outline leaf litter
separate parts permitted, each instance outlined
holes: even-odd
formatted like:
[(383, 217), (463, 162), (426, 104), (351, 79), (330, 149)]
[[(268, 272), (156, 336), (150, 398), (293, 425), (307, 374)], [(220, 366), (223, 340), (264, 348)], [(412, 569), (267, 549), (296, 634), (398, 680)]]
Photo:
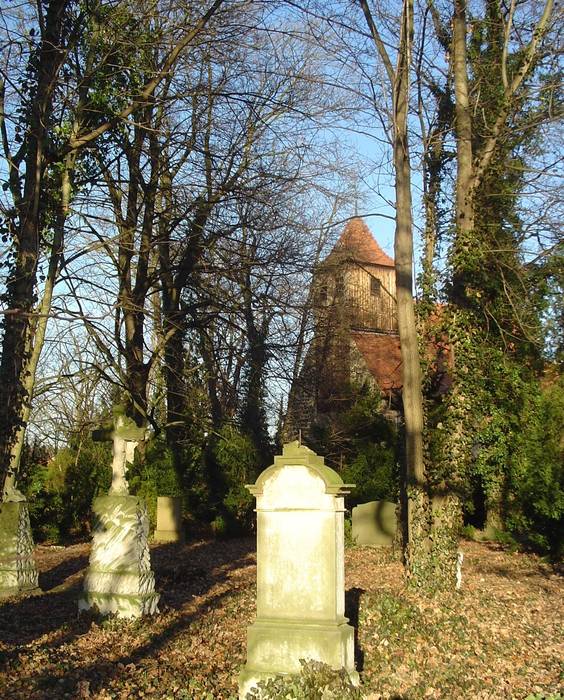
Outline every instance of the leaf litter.
[[(255, 615), (256, 565), (254, 540), (246, 539), (221, 541), (203, 540), (182, 545), (153, 545), (152, 560), (160, 599), (158, 616), (135, 621), (100, 620), (89, 614), (78, 617), (76, 601), (88, 561), (89, 545), (81, 543), (62, 548), (37, 546), (36, 556), (42, 592), (37, 595), (0, 601), (0, 698), (15, 700), (160, 698), (164, 700), (236, 700), (238, 671), (245, 661), (246, 629)], [(357, 628), (356, 659), (366, 697), (372, 700), (416, 700), (423, 698), (490, 700), (506, 698), (558, 698), (563, 689), (563, 585), (559, 572), (534, 555), (508, 552), (496, 544), (464, 541), (463, 585), (461, 591), (431, 599), (406, 588), (401, 564), (389, 548), (354, 547), (346, 551), (346, 613)]]

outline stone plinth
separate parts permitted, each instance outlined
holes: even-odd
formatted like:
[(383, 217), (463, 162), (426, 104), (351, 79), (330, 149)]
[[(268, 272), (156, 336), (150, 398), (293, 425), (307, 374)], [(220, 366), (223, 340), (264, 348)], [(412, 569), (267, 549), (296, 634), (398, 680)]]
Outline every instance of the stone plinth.
[(154, 542), (184, 542), (184, 534), (182, 522), (182, 498), (178, 497), (157, 497), (157, 525), (154, 535)]
[(294, 441), (284, 446), (283, 455), (275, 458), (275, 463), (260, 475), (255, 485), (248, 487), (257, 499), (257, 619), (248, 629), (247, 662), (240, 675), (239, 686), (240, 698), (245, 698), (248, 691), (260, 681), (277, 674), (300, 673), (300, 659), (323, 661), (336, 669), (345, 668), (355, 683), (359, 680), (354, 667), (354, 631), (344, 614), (344, 495), (349, 489), (336, 472), (324, 465), (323, 458)]
[(0, 503), (0, 598), (38, 591), (38, 574), (34, 559), (34, 546), (29, 518), (28, 503), (24, 500), (15, 502), (8, 501)]
[(397, 527), (396, 504), (386, 501), (374, 501), (358, 505), (352, 509), (352, 536), (355, 543), (361, 545), (392, 545), (395, 538)]
[(151, 569), (148, 542), (149, 521), (145, 504), (133, 495), (108, 495), (96, 498), (93, 505), (95, 520), (92, 549), (88, 568), (85, 576), (83, 593), (79, 599), (79, 611), (95, 609), (103, 615), (116, 614), (120, 617), (129, 618), (157, 612), (158, 595), (155, 591), (154, 576)]

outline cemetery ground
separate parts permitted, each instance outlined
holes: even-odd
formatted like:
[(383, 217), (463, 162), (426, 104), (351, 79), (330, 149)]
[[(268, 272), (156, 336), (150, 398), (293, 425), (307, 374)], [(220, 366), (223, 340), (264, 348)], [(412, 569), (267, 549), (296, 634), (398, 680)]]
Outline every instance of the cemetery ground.
[[(100, 621), (89, 615), (78, 617), (76, 602), (88, 560), (89, 544), (76, 544), (65, 547), (38, 546), (36, 550), (42, 593), (26, 598), (0, 601), (0, 696), (3, 700), (76, 698), (101, 700), (135, 698), (223, 699), (236, 698), (238, 669), (245, 661), (246, 627), (254, 618), (255, 584), (254, 539), (217, 541), (204, 539), (182, 545), (153, 545), (152, 559), (160, 597), (160, 615), (131, 622), (114, 620)], [(424, 598), (404, 589), (402, 567), (389, 548), (352, 547), (346, 551), (347, 613), (357, 631), (357, 663), (366, 696), (371, 699), (466, 698), (474, 700), (500, 698), (559, 698), (562, 691), (562, 580), (555, 568), (533, 555), (506, 551), (499, 544), (464, 541), (463, 590), (441, 598)]]

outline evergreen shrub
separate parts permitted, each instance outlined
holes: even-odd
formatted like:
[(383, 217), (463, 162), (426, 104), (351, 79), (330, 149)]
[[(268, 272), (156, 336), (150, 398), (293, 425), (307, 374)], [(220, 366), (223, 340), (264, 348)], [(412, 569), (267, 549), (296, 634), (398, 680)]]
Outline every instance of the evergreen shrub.
[(36, 461), (31, 453), (25, 466), (25, 475), (20, 486), (28, 498), (32, 530), (36, 541), (50, 541), (57, 542), (69, 537), (82, 536), (90, 531), (89, 515), (93, 498), (108, 491), (111, 481), (111, 445), (94, 442), (87, 436), (58, 451), (52, 459)]
[(143, 459), (136, 453), (134, 465), (129, 465), (127, 477), (131, 493), (141, 498), (147, 504), (151, 528), (156, 528), (157, 496), (183, 496), (183, 491), (176, 472), (173, 454), (167, 446), (163, 436), (157, 436), (148, 441)]
[(332, 417), (333, 425), (331, 431), (325, 431), (324, 444), (316, 445), (316, 451), (322, 455), (339, 453), (343, 455), (342, 463), (333, 464), (346, 483), (353, 483), (357, 486), (346, 501), (352, 506), (362, 503), (377, 500), (395, 501), (398, 497), (398, 477), (397, 452), (398, 438), (396, 426), (384, 417), (382, 410), (382, 400), (379, 393), (366, 385), (355, 389), (352, 393), (355, 399), (347, 410)]
[(261, 459), (250, 438), (238, 431), (236, 427), (230, 424), (225, 424), (212, 444), (212, 457), (215, 461), (223, 482), (223, 496), (219, 515), (221, 519), (215, 518), (217, 534), (222, 535), (230, 530), (234, 532), (251, 530), (254, 520), (254, 498), (244, 485), (254, 482), (261, 470)]
[(540, 552), (560, 559), (564, 554), (564, 441), (561, 428), (564, 424), (564, 377), (548, 385), (535, 390), (532, 386), (522, 420), (523, 430), (517, 438), (517, 448), (514, 452), (510, 474), (508, 511), (506, 523), (509, 532), (522, 542)]

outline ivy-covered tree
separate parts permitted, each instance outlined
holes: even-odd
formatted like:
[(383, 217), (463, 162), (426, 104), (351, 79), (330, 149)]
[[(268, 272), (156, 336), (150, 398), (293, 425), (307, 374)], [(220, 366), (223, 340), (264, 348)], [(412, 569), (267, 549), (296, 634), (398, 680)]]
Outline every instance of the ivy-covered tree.
[[(520, 213), (529, 162), (538, 146), (543, 120), (550, 119), (550, 113), (538, 111), (542, 101), (535, 84), (547, 54), (543, 43), (551, 27), (553, 4), (549, 1), (542, 6), (527, 4), (505, 8), (490, 0), (472, 8), (462, 0), (453, 3), (451, 68), (455, 94), (456, 180), (456, 200), (445, 290), (448, 303), (426, 328), (434, 344), (448, 343), (451, 391), (428, 401), (428, 443), (435, 476), (468, 505), (476, 489), (484, 494), (485, 524), (490, 533), (502, 527), (509, 514), (508, 503), (515, 437), (525, 424), (526, 393), (536, 391), (535, 371), (540, 370), (542, 291), (538, 284), (538, 269), (527, 257), (525, 225)], [(449, 24), (438, 19), (435, 25), (443, 28)]]

